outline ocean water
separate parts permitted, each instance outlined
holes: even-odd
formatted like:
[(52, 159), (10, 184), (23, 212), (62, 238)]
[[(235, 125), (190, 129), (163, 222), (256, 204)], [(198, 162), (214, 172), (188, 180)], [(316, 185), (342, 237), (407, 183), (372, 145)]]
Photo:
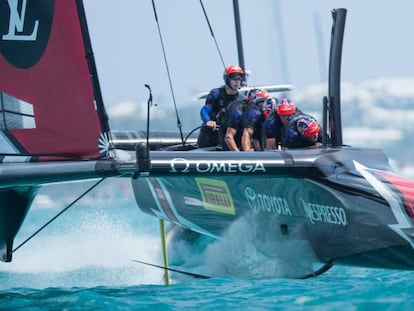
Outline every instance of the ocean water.
[[(128, 181), (105, 181), (78, 203), (68, 210), (38, 234), (14, 252), (12, 263), (0, 263), (0, 310), (214, 310), (218, 309), (260, 310), (411, 310), (414, 293), (414, 272), (335, 266), (321, 276), (304, 280), (283, 278), (283, 266), (281, 265), (281, 277), (266, 278), (267, 266), (261, 267), (262, 276), (241, 278), (225, 276), (201, 280), (174, 272), (170, 273), (171, 285), (165, 285), (163, 270), (133, 261), (137, 260), (162, 266), (161, 242), (159, 235), (159, 224), (157, 220), (141, 213), (134, 205)], [(91, 184), (47, 187), (40, 193), (28, 215), (15, 241), (16, 248)], [(192, 258), (191, 272), (207, 274), (219, 265), (221, 261), (210, 261), (209, 265), (202, 266), (199, 254), (180, 248), (181, 256)]]

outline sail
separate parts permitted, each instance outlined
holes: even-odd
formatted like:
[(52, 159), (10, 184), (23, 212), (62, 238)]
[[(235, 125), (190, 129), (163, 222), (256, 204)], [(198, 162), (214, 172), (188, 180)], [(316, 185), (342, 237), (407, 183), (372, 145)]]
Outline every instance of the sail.
[[(82, 1), (42, 0), (31, 1), (21, 0), (0, 0), (0, 150), (2, 162), (56, 159), (61, 155), (79, 158), (93, 158), (99, 156), (98, 143), (104, 122), (99, 119), (100, 113), (96, 107), (104, 107), (96, 103), (95, 99), (99, 86), (94, 88), (93, 81), (97, 82), (97, 77), (90, 74), (90, 64), (87, 59), (88, 51), (84, 48), (89, 44), (86, 23), (81, 24), (80, 17), (84, 17)], [(26, 155), (29, 157), (10, 157), (14, 154), (19, 155)]]

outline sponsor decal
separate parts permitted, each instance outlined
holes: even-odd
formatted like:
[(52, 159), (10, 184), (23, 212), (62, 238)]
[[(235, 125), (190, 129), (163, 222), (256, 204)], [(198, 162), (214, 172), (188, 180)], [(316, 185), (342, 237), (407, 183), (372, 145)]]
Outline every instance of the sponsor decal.
[(7, 60), (11, 64), (19, 68), (29, 68), (39, 61), (47, 46), (52, 26), (54, 5), (54, 0), (37, 0), (33, 1), (21, 0), (2, 0), (0, 3), (0, 52)]
[(328, 223), (336, 225), (340, 225), (347, 226), (347, 220), (345, 211), (343, 207), (330, 206), (305, 202), (303, 199), (301, 199), (305, 213), (306, 218), (311, 222), (309, 223), (315, 224), (315, 222), (321, 222)]
[(401, 193), (403, 198), (402, 202), (407, 212), (412, 219), (414, 219), (414, 181), (398, 176), (379, 171), (376, 173), (383, 178), (393, 186)]
[[(8, 4), (10, 9), (10, 13), (8, 33), (2, 36), (2, 40), (23, 41), (35, 41), (37, 37), (39, 22), (39, 20), (34, 20), (31, 26), (28, 34), (24, 34), (24, 29), (26, 17), (27, 0), (19, 1), (17, 0), (8, 0)], [(21, 2), (21, 11), (19, 12), (18, 8), (19, 2)]]
[(175, 173), (185, 173), (189, 172), (190, 166), (190, 164), (186, 159), (182, 158), (175, 158), (171, 161), (170, 166), (170, 172)]
[(388, 183), (385, 183), (376, 176), (376, 172), (381, 174), (384, 179), (385, 172), (371, 170), (366, 167), (357, 161), (353, 161), (355, 168), (388, 203), (395, 218), (396, 223), (388, 224), (388, 226), (410, 244), (413, 249), (414, 247), (414, 243), (411, 237), (407, 236), (407, 235), (403, 230), (407, 228), (412, 228), (413, 224), (409, 217), (403, 209), (401, 199), (395, 195), (395, 192), (391, 190)]
[(36, 128), (33, 105), (18, 98), (12, 96), (4, 92), (0, 92), (0, 130), (27, 129)]
[(209, 160), (189, 161), (183, 158), (173, 158), (170, 164), (170, 172), (175, 173), (187, 173), (191, 171), (199, 173), (241, 173), (247, 173), (266, 172), (266, 169), (261, 161), (233, 161), (225, 160), (221, 161), (215, 160)]
[(232, 197), (227, 185), (224, 181), (202, 178), (194, 178), (197, 184), (200, 191), (202, 197), (203, 205), (205, 209), (227, 214), (235, 215), (235, 209)]
[(252, 188), (248, 187), (245, 190), (245, 196), (251, 209), (255, 212), (261, 212), (276, 213), (282, 215), (292, 215), (291, 210), (286, 200), (282, 197), (275, 196), (263, 193), (259, 193), (255, 192)]

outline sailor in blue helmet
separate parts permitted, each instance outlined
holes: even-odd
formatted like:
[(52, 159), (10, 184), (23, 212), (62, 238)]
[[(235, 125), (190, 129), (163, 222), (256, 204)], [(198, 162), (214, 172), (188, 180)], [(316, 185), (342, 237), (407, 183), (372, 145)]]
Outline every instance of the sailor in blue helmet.
[[(219, 125), (217, 121), (217, 114), (230, 103), (239, 98), (243, 98), (243, 97), (239, 90), (244, 80), (244, 71), (240, 66), (232, 65), (225, 69), (223, 76), (225, 83), (225, 85), (221, 87), (212, 89), (207, 96), (205, 104), (200, 111), (200, 115), (204, 125), (200, 130), (197, 143), (200, 148), (216, 146), (222, 147), (224, 145), (224, 141), (219, 141)], [(220, 137), (224, 138), (224, 133)], [(220, 130), (224, 132), (224, 129)]]

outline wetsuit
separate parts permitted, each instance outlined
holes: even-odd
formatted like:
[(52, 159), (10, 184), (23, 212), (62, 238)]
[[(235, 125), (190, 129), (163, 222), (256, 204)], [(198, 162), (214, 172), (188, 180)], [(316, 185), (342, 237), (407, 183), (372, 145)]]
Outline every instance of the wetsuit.
[[(278, 115), (276, 110), (272, 110), (267, 117), (265, 121), (263, 137), (264, 135), (266, 139), (273, 139), (275, 140), (275, 144), (276, 146), (281, 145), (282, 141), (282, 136), (284, 132), (284, 126), (280, 119), (279, 115)], [(296, 107), (296, 112), (293, 116), (300, 115), (298, 114), (303, 114), (301, 110), (297, 108)]]
[[(221, 109), (227, 107), (228, 104), (238, 98), (244, 97), (239, 93), (232, 95), (228, 95), (225, 91), (225, 86), (221, 86), (223, 87), (212, 89), (206, 99), (205, 105), (201, 108), (200, 113), (201, 118), (204, 124), (210, 121), (217, 121), (217, 115)], [(200, 148), (220, 145), (223, 146), (225, 142), (218, 140), (218, 131), (213, 131), (212, 127), (203, 126), (200, 130), (197, 143)]]
[[(220, 117), (219, 121), (220, 125), (219, 137), (219, 141), (225, 141), (225, 136), (229, 127), (237, 131), (234, 137), (235, 142), (238, 148), (241, 149), (241, 139), (243, 131), (243, 117), (245, 109), (247, 104), (247, 100), (243, 98), (239, 98), (229, 104), (227, 108), (223, 108), (219, 113)], [(228, 145), (225, 142), (223, 145), (223, 150), (228, 151), (229, 149)]]
[(264, 141), (262, 139), (262, 129), (264, 122), (266, 118), (266, 114), (267, 110), (265, 109), (266, 105), (266, 100), (263, 101), (253, 102), (248, 105), (245, 111), (243, 121), (243, 128), (252, 128), (253, 132), (252, 138), (260, 142), (261, 149), (263, 150), (264, 145)]

